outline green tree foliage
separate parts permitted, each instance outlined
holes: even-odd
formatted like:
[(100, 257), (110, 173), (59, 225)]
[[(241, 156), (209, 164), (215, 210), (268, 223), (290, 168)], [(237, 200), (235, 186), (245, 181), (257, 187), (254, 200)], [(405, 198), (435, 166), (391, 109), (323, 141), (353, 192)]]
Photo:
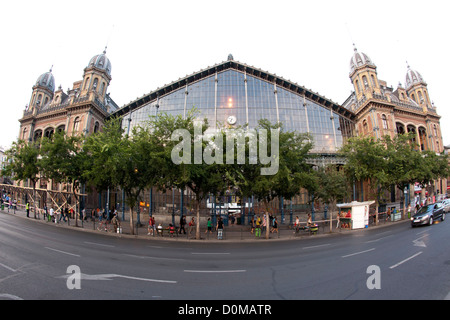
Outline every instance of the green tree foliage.
[(40, 159), (40, 146), (39, 142), (30, 142), (28, 143), (23, 140), (19, 140), (13, 143), (11, 148), (5, 152), (8, 160), (4, 169), (2, 169), (2, 175), (11, 176), (13, 180), (20, 181), (30, 180), (33, 189), (34, 207), (34, 216), (36, 219), (36, 184), (39, 179), (39, 175), (42, 167)]

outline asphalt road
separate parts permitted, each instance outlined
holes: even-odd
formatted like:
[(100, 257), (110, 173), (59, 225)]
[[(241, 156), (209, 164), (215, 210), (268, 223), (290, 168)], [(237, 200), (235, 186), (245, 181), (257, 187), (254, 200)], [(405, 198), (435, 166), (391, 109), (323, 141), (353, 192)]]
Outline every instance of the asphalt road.
[(235, 243), (213, 243), (202, 241), (168, 241), (160, 239), (139, 239), (111, 237), (106, 235), (69, 229), (0, 213), (0, 299), (45, 299), (57, 300), (88, 299), (213, 300), (232, 300), (369, 299), (450, 299), (450, 221), (439, 222), (431, 226), (412, 228), (407, 221), (370, 229), (284, 241), (270, 240), (266, 241)]

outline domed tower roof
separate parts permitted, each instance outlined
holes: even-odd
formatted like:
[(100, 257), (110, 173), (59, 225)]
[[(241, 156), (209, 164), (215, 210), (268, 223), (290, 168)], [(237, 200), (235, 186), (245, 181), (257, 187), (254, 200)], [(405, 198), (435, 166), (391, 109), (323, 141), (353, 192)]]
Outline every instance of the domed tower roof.
[(406, 88), (408, 89), (415, 84), (420, 84), (418, 83), (426, 84), (422, 76), (419, 72), (416, 71), (411, 69), (409, 65), (408, 64), (408, 68), (406, 76)]
[(354, 51), (354, 53), (351, 59), (350, 64), (350, 73), (354, 72), (356, 68), (366, 65), (369, 65), (373, 67), (376, 67), (374, 63), (372, 61), (365, 53), (359, 52), (357, 50), (355, 46)]
[(47, 88), (49, 91), (54, 92), (55, 90), (55, 81), (54, 77), (52, 73), (52, 69), (50, 69), (49, 72), (47, 72), (41, 75), (37, 80), (35, 86), (41, 86)]
[(92, 58), (91, 59), (88, 65), (88, 69), (90, 67), (95, 67), (102, 70), (105, 70), (108, 75), (111, 76), (111, 63), (109, 59), (107, 58), (106, 53), (106, 47), (102, 54), (97, 55)]

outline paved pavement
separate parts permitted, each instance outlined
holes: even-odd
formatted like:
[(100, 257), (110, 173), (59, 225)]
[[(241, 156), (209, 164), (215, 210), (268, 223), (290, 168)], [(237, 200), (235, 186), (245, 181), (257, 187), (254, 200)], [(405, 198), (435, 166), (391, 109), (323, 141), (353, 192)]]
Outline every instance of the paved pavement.
[[(146, 239), (180, 241), (195, 241), (195, 229), (189, 234), (188, 226), (186, 226), (186, 234), (181, 234), (177, 233), (170, 235), (167, 225), (160, 236), (159, 234), (148, 234), (148, 230), (147, 223), (143, 224), (138, 228), (135, 228), (135, 234), (131, 235), (131, 229), (129, 221), (121, 221), (120, 225), (122, 233), (115, 233), (112, 224), (108, 222), (106, 230), (104, 225), (100, 225), (98, 220), (93, 221), (89, 218), (83, 221), (72, 219), (65, 221), (61, 219), (56, 223), (49, 221), (40, 214), (34, 219), (34, 213), (30, 211), (28, 218), (24, 208), (19, 206), (16, 210), (5, 208), (0, 210), (0, 214), (6, 214), (15, 215), (22, 218), (36, 220), (37, 223), (45, 223), (56, 227), (74, 229), (87, 232), (101, 233), (116, 237), (128, 237)], [(255, 233), (251, 233), (249, 225), (231, 225), (224, 228), (222, 239), (218, 239), (218, 234), (214, 230), (212, 233), (208, 232), (205, 227), (201, 227), (201, 240), (212, 242), (227, 241), (225, 242), (255, 241), (292, 240), (301, 238), (318, 237), (331, 234), (352, 232), (352, 230), (344, 229), (335, 229), (335, 222), (333, 222), (333, 229), (330, 233), (329, 223), (319, 224), (316, 232), (306, 229), (297, 232), (286, 224), (279, 224), (278, 232), (270, 232), (268, 240), (266, 238), (266, 234), (264, 230), (261, 232), (261, 236), (257, 237)], [(392, 223), (383, 221), (380, 226), (388, 225)]]

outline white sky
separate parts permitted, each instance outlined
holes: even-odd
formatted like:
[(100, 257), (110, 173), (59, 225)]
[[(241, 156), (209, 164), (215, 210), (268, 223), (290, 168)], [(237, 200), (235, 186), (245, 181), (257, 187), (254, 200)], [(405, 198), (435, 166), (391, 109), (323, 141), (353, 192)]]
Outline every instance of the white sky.
[(18, 138), (19, 120), (30, 99), (33, 86), (40, 75), (48, 71), (52, 65), (56, 89), (61, 85), (65, 92), (74, 82), (82, 79), (84, 69), (93, 56), (101, 53), (108, 44), (107, 55), (112, 64), (112, 80), (108, 90), (116, 103), (121, 107), (131, 101), (179, 78), (226, 60), (229, 53), (233, 54), (235, 60), (276, 74), (314, 91), (341, 105), (353, 90), (349, 77), (349, 63), (353, 53), (353, 41), (360, 52), (366, 53), (377, 66), (378, 77), (396, 90), (398, 82), (405, 86), (406, 62), (423, 76), (441, 119), (441, 126), (445, 145), (450, 145), (450, 107), (445, 103), (449, 85), (449, 31), (448, 6), (444, 0), (390, 0), (364, 1), (339, 0), (289, 1), (285, 0), (169, 1), (120, 1), (80, 0), (76, 1), (19, 0), (0, 3), (0, 50), (0, 146), (7, 148)]

